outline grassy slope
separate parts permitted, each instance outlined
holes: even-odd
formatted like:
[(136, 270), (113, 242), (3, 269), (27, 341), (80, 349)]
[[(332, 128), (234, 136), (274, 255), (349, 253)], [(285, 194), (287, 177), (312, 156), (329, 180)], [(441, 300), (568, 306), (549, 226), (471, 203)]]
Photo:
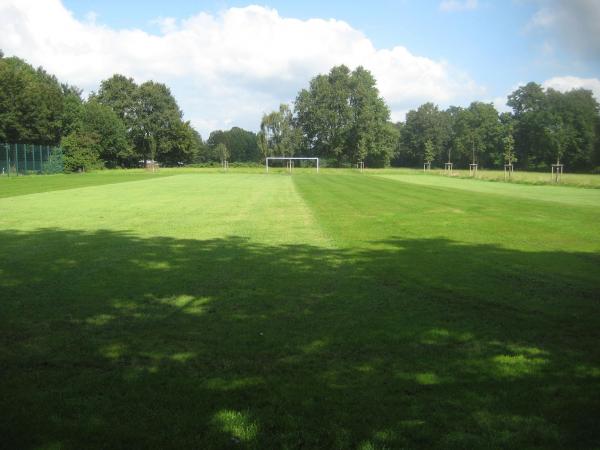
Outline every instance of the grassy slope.
[(39, 176), (35, 175), (27, 176), (6, 176), (0, 177), (0, 198), (38, 193), (59, 190), (65, 190), (83, 187), (109, 184), (156, 178), (175, 174), (177, 172), (171, 171), (162, 171), (158, 173), (150, 173), (144, 170), (129, 170), (125, 171), (113, 170), (108, 171), (101, 171), (83, 174), (64, 174)]
[(270, 177), (260, 174), (183, 174), (172, 177), (153, 178), (127, 183), (121, 183), (42, 193), (25, 197), (17, 196), (3, 199), (0, 205), (5, 213), (0, 219), (0, 228), (23, 231), (55, 227), (67, 230), (95, 231), (100, 229), (131, 233), (137, 236), (168, 236), (176, 238), (207, 239), (235, 236), (266, 242), (303, 242), (310, 241), (318, 244), (322, 242), (315, 231), (308, 232), (311, 214), (296, 194), (290, 176)]
[[(339, 343), (353, 335), (357, 348), (368, 348), (351, 362), (368, 370), (374, 384), (386, 386), (377, 398), (396, 398), (398, 410), (410, 406), (405, 412), (394, 411), (391, 405), (384, 415), (397, 415), (396, 423), (388, 430), (390, 447), (423, 445), (452, 446), (482, 447), (487, 446), (587, 446), (598, 442), (598, 435), (590, 431), (590, 418), (599, 415), (598, 289), (600, 285), (600, 208), (528, 200), (526, 194), (514, 196), (512, 185), (501, 195), (408, 184), (389, 180), (349, 177), (296, 178), (297, 185), (322, 225), (347, 254), (346, 271), (338, 273), (344, 281), (356, 279), (355, 292), (350, 291), (353, 322)], [(402, 423), (413, 420), (421, 421), (415, 436)], [(554, 198), (554, 188), (546, 187), (546, 197)], [(397, 379), (413, 382), (404, 384), (398, 394)], [(357, 383), (357, 390), (367, 388)]]
[(600, 208), (534, 200), (524, 195), (495, 195), (353, 175), (313, 175), (193, 174), (0, 199), (0, 287), (5, 300), (0, 303), (0, 359), (2, 363), (0, 409), (11, 412), (0, 428), (8, 447), (122, 448), (129, 447), (268, 448), (594, 447), (600, 437), (593, 426), (599, 413), (598, 314)]
[[(403, 182), (443, 188), (459, 189), (468, 191), (506, 196), (518, 199), (527, 199), (557, 202), (569, 205), (586, 205), (596, 207), (600, 206), (600, 189), (583, 189), (571, 186), (558, 185), (531, 185), (497, 182), (490, 182), (485, 180), (431, 175), (425, 175), (421, 173), (397, 173), (386, 171), (378, 172), (372, 171), (374, 175)], [(493, 202), (493, 196), (489, 200)]]
[[(550, 172), (531, 172), (518, 170), (514, 172), (511, 183), (516, 184), (543, 185), (555, 185)], [(591, 188), (600, 188), (600, 175), (596, 174), (577, 174), (568, 172), (563, 174), (560, 184), (562, 186), (567, 186)], [(382, 174), (424, 175), (423, 171), (419, 169), (401, 168), (390, 168), (388, 169), (381, 169), (367, 170), (367, 172)], [(505, 182), (504, 177), (504, 171), (500, 170), (494, 170), (484, 169), (479, 171), (476, 178), (480, 180), (490, 181)], [(453, 179), (472, 179), (468, 169), (453, 169)], [(426, 175), (431, 176), (440, 176), (447, 177), (442, 169), (433, 169)]]

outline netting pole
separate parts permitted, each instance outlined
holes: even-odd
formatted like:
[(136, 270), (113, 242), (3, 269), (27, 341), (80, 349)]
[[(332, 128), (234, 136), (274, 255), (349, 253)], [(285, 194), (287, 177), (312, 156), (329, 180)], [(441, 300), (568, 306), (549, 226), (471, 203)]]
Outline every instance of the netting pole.
[(27, 148), (28, 148), (27, 144), (24, 144), (24, 174), (27, 174)]
[(19, 143), (15, 144), (15, 165), (16, 175), (17, 177), (19, 172), (18, 161), (18, 144)]
[(4, 143), (6, 159), (6, 172), (8, 177), (10, 177), (10, 169), (9, 150), (9, 144)]
[(31, 153), (32, 155), (32, 169), (35, 173), (35, 145), (32, 145)]
[(38, 149), (40, 165), (40, 172), (42, 172), (43, 161), (42, 158), (42, 146), (43, 145), (39, 144)]

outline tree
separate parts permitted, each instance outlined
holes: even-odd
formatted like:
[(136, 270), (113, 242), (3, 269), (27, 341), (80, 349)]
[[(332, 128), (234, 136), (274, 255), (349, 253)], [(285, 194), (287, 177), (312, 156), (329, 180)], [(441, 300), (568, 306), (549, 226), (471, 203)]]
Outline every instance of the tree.
[(546, 120), (544, 111), (545, 107), (545, 94), (543, 88), (537, 83), (530, 82), (526, 85), (520, 87), (508, 96), (507, 104), (513, 109), (513, 113), (515, 120), (515, 134), (516, 152), (521, 165), (525, 168), (533, 168), (545, 165), (546, 155), (546, 138), (545, 125)]
[(102, 167), (102, 162), (99, 158), (100, 148), (99, 142), (100, 138), (95, 132), (75, 131), (61, 139), (61, 143), (64, 153), (63, 157), (64, 169), (65, 172), (85, 171)]
[(591, 90), (577, 89), (563, 93), (550, 89), (545, 90), (537, 83), (529, 83), (510, 94), (508, 103), (513, 109), (515, 124), (515, 147), (522, 165), (527, 168), (544, 168), (558, 159), (570, 166), (577, 169), (589, 168), (593, 164), (595, 143), (598, 139), (596, 127), (599, 110), (598, 102), (594, 99)]
[(487, 165), (500, 165), (502, 158), (502, 141), (503, 127), (495, 107), (490, 103), (472, 102), (468, 108), (455, 108), (451, 111), (453, 116), (452, 125), (452, 146), (455, 151), (455, 156), (460, 162)]
[(548, 88), (546, 92), (545, 116), (546, 120), (545, 129), (548, 139), (549, 147), (554, 149), (555, 154), (571, 168), (580, 169), (591, 167), (594, 157), (594, 146), (596, 139), (595, 125), (598, 118), (598, 103), (594, 98), (591, 91), (583, 89), (577, 89), (562, 93)]
[(143, 161), (152, 160), (158, 160), (164, 155), (171, 153), (177, 144), (177, 140), (181, 135), (177, 132), (182, 130), (182, 114), (168, 87), (163, 84), (149, 81), (140, 85), (133, 95), (134, 103), (131, 118), (131, 136), (136, 152)]
[(511, 131), (503, 137), (503, 144), (504, 152), (503, 154), (505, 163), (511, 165), (517, 161), (515, 156), (514, 147), (514, 138)]
[(435, 151), (434, 146), (431, 140), (427, 140), (425, 143), (424, 159), (425, 163), (430, 164), (432, 163), (436, 156), (436, 152)]
[(395, 153), (397, 140), (399, 135), (395, 127), (390, 122), (390, 111), (384, 101), (379, 95), (375, 79), (370, 72), (359, 66), (350, 74), (350, 96), (349, 100), (352, 120), (348, 132), (346, 145), (347, 149), (346, 155), (353, 161), (361, 161), (366, 160), (370, 166), (387, 166)]
[(133, 152), (128, 142), (125, 126), (114, 111), (109, 107), (104, 105), (93, 98), (82, 107), (80, 128), (83, 133), (97, 138), (98, 158), (106, 162), (109, 167), (114, 167), (120, 164), (129, 162), (134, 156)]
[(221, 163), (223, 163), (229, 159), (230, 154), (228, 149), (226, 145), (222, 143), (218, 143), (216, 147), (216, 152), (219, 156)]
[(45, 144), (56, 144), (60, 141), (63, 110), (63, 94), (62, 87), (54, 76), (48, 74), (41, 68), (35, 69), (24, 61), (15, 57), (0, 58), (0, 141), (9, 142), (23, 142)]
[(230, 152), (230, 160), (238, 162), (240, 161), (255, 162), (259, 161), (261, 157), (256, 134), (238, 127), (234, 127), (227, 131), (217, 130), (212, 132), (209, 137), (207, 144), (211, 149), (215, 148), (217, 144), (221, 143), (225, 144)]
[(197, 131), (192, 127), (189, 121), (178, 121), (167, 131), (169, 146), (164, 148), (158, 157), (160, 161), (168, 165), (176, 166), (192, 162), (197, 161), (203, 151), (204, 147), (201, 137)]
[(61, 119), (61, 136), (65, 136), (80, 128), (83, 113), (84, 103), (82, 97), (82, 91), (76, 87), (63, 84), (62, 86), (63, 96), (63, 111)]
[(257, 145), (260, 149), (264, 157), (271, 156), (293, 156), (295, 153), (300, 141), (300, 135), (299, 131), (295, 126), (291, 110), (287, 104), (281, 104), (278, 111), (274, 111), (268, 114), (264, 114), (261, 123), (259, 135), (257, 138)]
[[(338, 163), (353, 161), (366, 160), (373, 165), (387, 165), (396, 151), (398, 134), (396, 128), (389, 122), (390, 114), (389, 110), (376, 88), (376, 82), (371, 73), (362, 67), (358, 67), (352, 72), (344, 65), (333, 67), (327, 75), (318, 75), (311, 80), (309, 89), (300, 91), (295, 102), (296, 122), (302, 134), (302, 142), (308, 154), (335, 158)], [(266, 142), (270, 142), (267, 135)]]
[(327, 75), (318, 75), (311, 80), (309, 89), (300, 91), (295, 102), (295, 112), (299, 125), (302, 130), (309, 153), (322, 156), (329, 156), (340, 159), (344, 152), (346, 138), (352, 118), (350, 103), (350, 71), (345, 65), (333, 67)]
[[(400, 159), (402, 163), (412, 165), (424, 162), (425, 144), (427, 141), (431, 141), (435, 149), (439, 152), (447, 145), (450, 137), (449, 122), (450, 118), (447, 113), (439, 110), (438, 106), (428, 102), (422, 105), (416, 110), (412, 110), (407, 113), (406, 120), (402, 130), (400, 147), (403, 154)], [(434, 160), (444, 158), (440, 153), (436, 153)]]
[(562, 158), (565, 152), (565, 148), (569, 137), (568, 129), (562, 121), (560, 117), (553, 120), (545, 129), (548, 141), (553, 155), (556, 159), (556, 164), (560, 164)]
[(138, 87), (133, 79), (119, 74), (115, 74), (110, 78), (101, 82), (98, 93), (92, 94), (92, 98), (94, 98), (100, 103), (111, 108), (123, 122), (128, 132), (133, 126), (133, 122), (135, 115), (136, 94)]

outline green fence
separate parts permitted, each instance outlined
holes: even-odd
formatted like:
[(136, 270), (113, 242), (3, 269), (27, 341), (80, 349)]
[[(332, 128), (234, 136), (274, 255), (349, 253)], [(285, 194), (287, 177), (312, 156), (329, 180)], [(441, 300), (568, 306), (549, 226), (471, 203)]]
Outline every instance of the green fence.
[(40, 173), (44, 172), (48, 161), (57, 148), (49, 145), (14, 143), (0, 143), (0, 174), (4, 176), (13, 176)]

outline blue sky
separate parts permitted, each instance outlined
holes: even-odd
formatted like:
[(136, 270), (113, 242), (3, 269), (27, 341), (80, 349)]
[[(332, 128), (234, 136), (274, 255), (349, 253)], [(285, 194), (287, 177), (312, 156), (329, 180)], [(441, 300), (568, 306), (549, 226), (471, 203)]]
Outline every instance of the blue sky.
[[(102, 77), (112, 71), (122, 71), (140, 81), (150, 78), (167, 83), (173, 90), (186, 116), (205, 135), (213, 128), (237, 125), (256, 130), (262, 113), (276, 107), (278, 103), (292, 101), (298, 89), (305, 87), (310, 77), (336, 63), (363, 64), (375, 74), (395, 119), (401, 120), (406, 111), (425, 101), (433, 101), (443, 107), (453, 104), (465, 105), (474, 100), (494, 101), (501, 110), (506, 97), (519, 83), (534, 81), (562, 90), (583, 86), (600, 93), (600, 0), (491, 0), (383, 1), (355, 2), (339, 1), (267, 2), (255, 4), (237, 1), (179, 1), (48, 0), (44, 15), (67, 35), (62, 40), (52, 35), (43, 40), (43, 30), (32, 28), (29, 35), (18, 23), (18, 17), (42, 14), (33, 0), (0, 0), (0, 13), (14, 18), (14, 32), (22, 35), (19, 41), (0, 37), (0, 48), (56, 71), (59, 78), (82, 86), (87, 91), (94, 90)], [(61, 63), (46, 61), (54, 53)], [(95, 53), (86, 66), (81, 61)], [(147, 48), (156, 48), (155, 57)], [(289, 56), (281, 42), (289, 47)]]

